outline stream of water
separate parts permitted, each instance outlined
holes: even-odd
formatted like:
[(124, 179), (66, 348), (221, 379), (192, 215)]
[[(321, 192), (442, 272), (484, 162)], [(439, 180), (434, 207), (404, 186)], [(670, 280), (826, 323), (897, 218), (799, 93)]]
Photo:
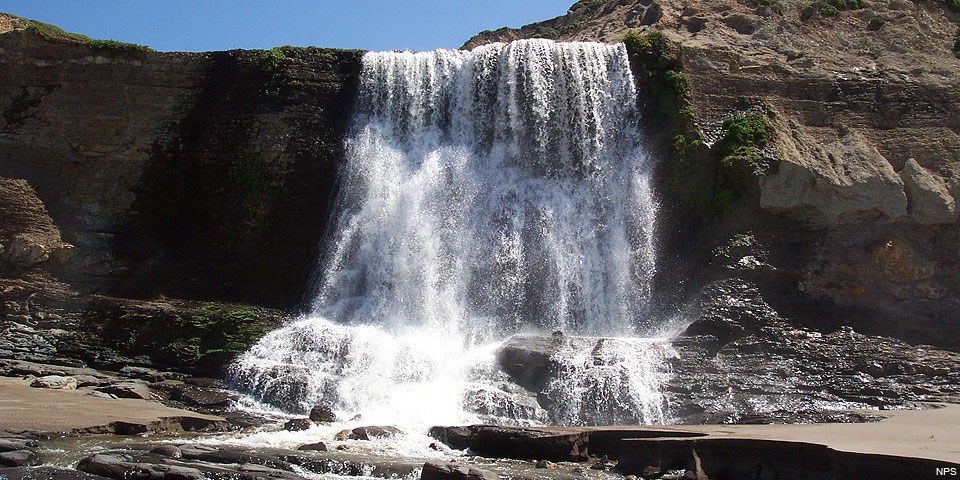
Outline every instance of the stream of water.
[[(309, 314), (266, 336), (237, 362), (234, 383), (258, 401), (296, 413), (318, 404), (331, 405), (341, 418), (359, 417), (364, 425), (393, 425), (421, 432), (432, 425), (489, 422), (527, 424), (664, 423), (667, 419), (659, 389), (672, 351), (664, 343), (644, 338), (659, 333), (659, 322), (651, 310), (651, 280), (656, 270), (656, 203), (650, 183), (652, 160), (643, 149), (634, 81), (624, 45), (526, 40), (479, 47), (472, 51), (382, 52), (364, 55), (358, 102), (347, 144), (332, 235), (321, 263)], [(593, 349), (561, 348), (553, 357), (560, 369), (543, 392), (529, 392), (514, 384), (496, 365), (497, 347), (512, 334), (559, 331), (567, 335), (621, 337)]]

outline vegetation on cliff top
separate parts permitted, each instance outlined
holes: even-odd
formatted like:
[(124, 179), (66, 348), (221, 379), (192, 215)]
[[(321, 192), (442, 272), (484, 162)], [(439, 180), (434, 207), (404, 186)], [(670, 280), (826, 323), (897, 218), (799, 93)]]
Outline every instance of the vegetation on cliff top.
[(700, 219), (709, 220), (721, 214), (734, 202), (742, 199), (753, 178), (763, 171), (763, 152), (775, 130), (764, 113), (757, 111), (729, 118), (720, 126), (719, 141), (707, 147), (694, 123), (690, 104), (691, 82), (688, 76), (682, 73), (681, 48), (659, 32), (641, 34), (630, 32), (623, 38), (636, 75), (643, 79), (642, 85), (661, 119), (658, 125), (670, 132), (672, 139), (670, 157), (666, 165), (665, 178), (667, 183)]
[(20, 17), (10, 14), (2, 13), (1, 15), (8, 17), (20, 28), (26, 29), (50, 39), (87, 45), (90, 49), (117, 52), (148, 52), (153, 50), (146, 46), (112, 40), (105, 40), (93, 39), (85, 35), (68, 32), (59, 27), (54, 25)]

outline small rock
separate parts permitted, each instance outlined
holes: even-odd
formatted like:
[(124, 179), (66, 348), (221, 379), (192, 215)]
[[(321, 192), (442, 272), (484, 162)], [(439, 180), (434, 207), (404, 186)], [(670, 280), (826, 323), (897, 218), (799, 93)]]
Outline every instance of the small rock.
[(328, 451), (326, 444), (322, 442), (318, 442), (314, 443), (301, 445), (296, 449), (299, 451), (324, 451), (322, 452)]
[(340, 431), (334, 435), (334, 440), (339, 441), (349, 440), (352, 433), (351, 430), (346, 430), (346, 429)]
[(288, 421), (284, 424), (283, 429), (287, 431), (302, 431), (307, 430), (314, 424), (311, 420), (307, 418), (299, 418), (297, 419), (292, 419)]
[(348, 439), (357, 440), (370, 440), (376, 438), (389, 438), (401, 433), (401, 431), (395, 427), (389, 426), (368, 426), (364, 427), (358, 427), (353, 429)]
[(177, 458), (183, 458), (183, 452), (180, 451), (180, 447), (173, 445), (159, 445), (150, 450), (150, 453), (155, 453), (158, 455), (163, 455), (164, 457)]
[(63, 390), (76, 390), (78, 383), (76, 379), (72, 377), (61, 376), (57, 375), (51, 375), (38, 378), (29, 385), (34, 388), (60, 389)]
[(318, 422), (324, 422), (328, 423), (336, 421), (337, 417), (336, 415), (330, 407), (325, 405), (319, 405), (313, 407), (310, 412), (309, 417), (311, 421)]
[(41, 464), (39, 457), (33, 451), (27, 450), (17, 450), (15, 451), (4, 452), (0, 453), (0, 465), (11, 467), (33, 466)]

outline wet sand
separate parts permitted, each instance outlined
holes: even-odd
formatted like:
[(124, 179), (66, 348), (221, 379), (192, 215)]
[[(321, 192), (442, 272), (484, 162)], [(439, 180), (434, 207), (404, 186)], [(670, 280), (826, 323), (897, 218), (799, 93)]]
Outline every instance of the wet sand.
[(15, 432), (27, 431), (40, 432), (66, 432), (103, 426), (119, 421), (138, 424), (147, 424), (159, 421), (163, 418), (188, 417), (218, 420), (222, 418), (169, 407), (156, 402), (137, 399), (118, 399), (100, 398), (86, 395), (93, 390), (86, 388), (71, 390), (56, 390), (29, 387), (29, 381), (16, 378), (0, 377), (0, 431)]

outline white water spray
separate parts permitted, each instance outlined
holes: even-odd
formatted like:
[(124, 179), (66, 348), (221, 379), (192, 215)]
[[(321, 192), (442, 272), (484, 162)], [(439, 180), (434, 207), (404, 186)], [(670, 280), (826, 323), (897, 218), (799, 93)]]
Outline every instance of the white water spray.
[[(382, 423), (416, 428), (473, 421), (590, 423), (598, 421), (664, 422), (657, 386), (663, 375), (663, 345), (627, 340), (627, 349), (595, 356), (613, 361), (616, 382), (608, 370), (587, 368), (581, 352), (570, 352), (568, 371), (577, 376), (566, 386), (560, 377), (548, 387), (565, 405), (546, 412), (534, 393), (515, 386), (495, 365), (496, 344), (516, 332), (560, 330), (568, 334), (634, 337), (648, 332), (650, 286), (655, 266), (654, 235), (655, 204), (650, 187), (650, 164), (641, 147), (634, 83), (624, 46), (531, 40), (458, 51), (368, 53), (364, 56), (358, 104), (342, 174), (335, 234), (321, 268), (322, 273), (310, 315), (264, 337), (237, 365), (237, 383), (262, 399), (298, 411), (317, 403), (332, 404), (343, 416), (362, 415), (364, 424)], [(584, 391), (593, 372), (609, 380), (602, 396)]]

